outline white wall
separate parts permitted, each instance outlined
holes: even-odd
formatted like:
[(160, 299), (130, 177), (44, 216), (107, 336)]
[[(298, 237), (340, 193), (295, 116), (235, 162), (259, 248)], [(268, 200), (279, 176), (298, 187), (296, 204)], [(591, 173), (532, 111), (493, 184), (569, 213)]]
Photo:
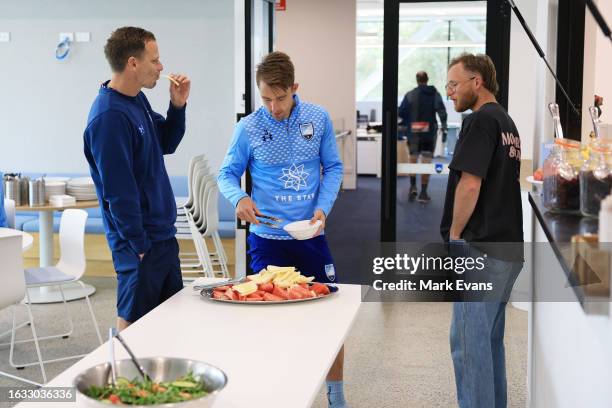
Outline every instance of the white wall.
[(343, 188), (356, 188), (355, 165), (355, 137), (356, 115), (355, 99), (356, 29), (356, 0), (309, 0), (288, 2), (286, 11), (276, 11), (277, 31), (275, 49), (289, 54), (296, 68), (296, 80), (300, 85), (298, 93), (303, 100), (324, 106), (336, 124), (344, 123), (344, 128), (350, 130), (352, 134), (345, 147), (344, 156), (345, 175)]
[[(209, 156), (213, 167), (219, 166), (230, 138), (235, 120), (234, 29), (234, 1), (186, 0), (179, 3), (156, 0), (86, 2), (74, 0), (30, 0), (24, 3), (13, 0), (0, 2), (0, 31), (11, 32), (11, 43), (0, 43), (0, 60), (2, 64), (2, 97), (0, 101), (0, 170), (55, 172), (89, 172), (82, 150), (82, 136), (90, 106), (98, 91), (100, 83), (110, 78), (110, 70), (103, 54), (103, 47), (112, 30), (123, 25), (142, 26), (156, 35), (165, 72), (184, 72), (192, 78), (192, 89), (187, 112), (187, 132), (177, 152), (165, 160), (170, 175), (185, 175), (190, 157), (203, 152)], [(59, 32), (90, 31), (92, 41), (88, 43), (75, 43), (67, 59), (62, 62), (55, 60), (54, 54)], [(167, 80), (162, 80), (155, 89), (145, 91), (154, 109), (165, 115), (169, 99)]]
[[(534, 74), (541, 63), (537, 53), (513, 12), (511, 22), (510, 54), (508, 111), (517, 126), (521, 140), (521, 156), (523, 160), (533, 159), (533, 151), (534, 139), (537, 134), (536, 105), (539, 101), (537, 97), (538, 79)], [(533, 31), (537, 25), (537, 1), (529, 0), (515, 0), (516, 5)]]

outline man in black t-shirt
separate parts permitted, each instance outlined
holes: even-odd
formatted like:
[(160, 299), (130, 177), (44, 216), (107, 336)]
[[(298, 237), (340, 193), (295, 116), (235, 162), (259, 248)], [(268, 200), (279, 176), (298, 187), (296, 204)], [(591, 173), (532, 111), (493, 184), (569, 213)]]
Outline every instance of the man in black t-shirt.
[[(447, 94), (454, 103), (456, 111), (461, 112), (470, 109), (474, 112), (464, 119), (451, 164), (441, 228), (442, 237), (449, 245), (451, 255), (459, 253), (468, 258), (479, 258), (484, 261), (484, 267), (479, 276), (493, 285), (493, 300), (490, 296), (475, 302), (458, 302), (454, 303), (451, 330), (451, 349), (455, 372), (459, 407), (507, 407), (504, 344), (505, 306), (513, 284), (523, 265), (523, 249), (522, 210), (519, 180), (521, 149), (519, 134), (514, 123), (502, 106), (497, 103), (495, 96), (498, 89), (495, 68), (490, 58), (485, 55), (462, 54), (451, 62), (448, 73)], [(459, 278), (468, 281), (476, 275), (467, 272)]]

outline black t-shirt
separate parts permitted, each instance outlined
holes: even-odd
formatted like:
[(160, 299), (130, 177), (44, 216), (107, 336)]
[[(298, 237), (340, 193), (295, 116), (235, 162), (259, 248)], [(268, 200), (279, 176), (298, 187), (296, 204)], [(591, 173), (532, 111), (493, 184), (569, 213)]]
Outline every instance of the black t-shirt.
[[(452, 223), (455, 192), (463, 171), (482, 178), (477, 204), (462, 234), (462, 238), (469, 242), (494, 243), (523, 243), (523, 226), (521, 196), (519, 183), (521, 146), (518, 131), (513, 121), (503, 107), (497, 103), (488, 103), (464, 119), (451, 163), (443, 215), (440, 228), (443, 239), (448, 242), (450, 228)], [(505, 260), (523, 260), (523, 244), (496, 244), (487, 246), (487, 252), (497, 258)]]

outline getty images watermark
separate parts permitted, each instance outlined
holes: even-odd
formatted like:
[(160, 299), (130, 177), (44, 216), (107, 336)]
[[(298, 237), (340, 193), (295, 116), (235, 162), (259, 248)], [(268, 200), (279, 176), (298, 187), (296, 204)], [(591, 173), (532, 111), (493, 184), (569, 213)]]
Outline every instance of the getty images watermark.
[[(392, 271), (397, 275), (409, 275), (434, 273), (439, 274), (448, 274), (452, 272), (458, 275), (462, 275), (467, 272), (476, 271), (480, 272), (485, 269), (486, 253), (479, 257), (429, 256), (422, 255), (415, 257), (404, 254), (397, 254), (393, 257), (374, 257), (372, 263), (372, 273), (379, 276)], [(456, 278), (440, 281), (436, 279), (422, 279), (416, 280), (404, 279), (394, 282), (386, 282), (381, 279), (374, 280), (372, 286), (376, 291), (493, 291), (493, 282), (471, 282)]]

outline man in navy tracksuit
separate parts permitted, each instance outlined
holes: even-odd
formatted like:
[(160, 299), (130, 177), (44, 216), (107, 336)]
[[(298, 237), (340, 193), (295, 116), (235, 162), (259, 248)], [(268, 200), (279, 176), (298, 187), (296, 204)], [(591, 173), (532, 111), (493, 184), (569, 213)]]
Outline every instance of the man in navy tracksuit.
[(118, 313), (117, 328), (121, 330), (144, 315), (183, 288), (175, 231), (176, 208), (174, 198), (162, 155), (174, 153), (185, 133), (185, 108), (190, 89), (190, 79), (182, 75), (171, 75), (177, 84), (170, 83), (170, 103), (166, 118), (153, 111), (141, 88), (154, 88), (163, 68), (154, 35), (144, 29), (133, 27), (122, 27), (113, 32), (105, 47), (105, 54), (113, 72), (111, 80), (103, 83), (90, 111), (87, 128), (84, 133), (84, 149), (102, 210), (107, 239), (111, 250), (118, 281), (117, 305)]

